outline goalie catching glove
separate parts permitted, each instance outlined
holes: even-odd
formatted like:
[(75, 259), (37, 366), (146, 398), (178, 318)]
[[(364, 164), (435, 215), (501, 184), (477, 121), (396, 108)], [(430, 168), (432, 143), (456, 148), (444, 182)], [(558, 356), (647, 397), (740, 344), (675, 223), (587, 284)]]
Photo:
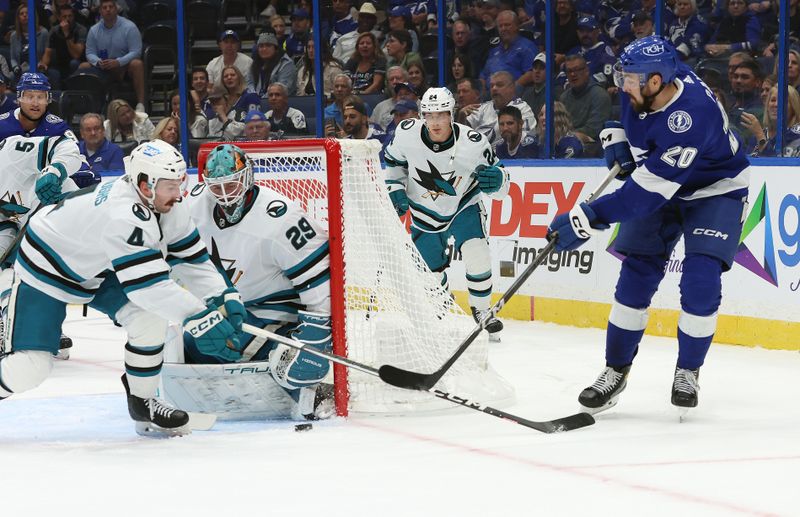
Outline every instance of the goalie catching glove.
[(489, 194), (496, 192), (500, 189), (503, 184), (504, 174), (500, 168), (494, 165), (489, 166), (481, 164), (476, 167), (475, 172), (479, 187), (482, 192)]
[(600, 222), (592, 208), (586, 203), (576, 206), (568, 213), (557, 215), (549, 226), (547, 236), (548, 241), (556, 240), (555, 248), (559, 251), (567, 251), (576, 249), (582, 245), (593, 235), (602, 230), (609, 228), (608, 224)]
[[(328, 373), (330, 366), (329, 361), (304, 350), (298, 350), (279, 343), (270, 353), (269, 358), (270, 369), (275, 380), (280, 386), (290, 390), (314, 385), (320, 382)], [(327, 352), (332, 352), (331, 325), (330, 316), (303, 311), (298, 311), (298, 326), (291, 334), (292, 338), (303, 343), (308, 347)]]
[(202, 353), (220, 358), (227, 362), (234, 362), (241, 357), (239, 340), (235, 329), (229, 320), (224, 317), (214, 304), (209, 304), (205, 310), (184, 320), (183, 324), (184, 330), (190, 334), (195, 341), (196, 346)]
[(621, 123), (614, 121), (609, 121), (604, 124), (604, 128), (599, 135), (603, 148), (606, 164), (609, 170), (613, 169), (615, 164), (619, 164), (621, 170), (618, 174), (619, 179), (626, 178), (635, 170), (636, 166), (624, 129)]
[(41, 170), (39, 177), (35, 184), (35, 192), (37, 197), (43, 205), (47, 205), (57, 203), (61, 198), (62, 184), (67, 177), (66, 171), (63, 166), (59, 167), (53, 165), (49, 165)]

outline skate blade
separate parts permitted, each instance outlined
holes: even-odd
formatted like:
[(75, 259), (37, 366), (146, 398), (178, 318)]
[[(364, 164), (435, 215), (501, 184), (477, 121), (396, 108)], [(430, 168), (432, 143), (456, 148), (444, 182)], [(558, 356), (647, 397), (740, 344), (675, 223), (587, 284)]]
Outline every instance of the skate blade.
[(183, 436), (191, 434), (192, 430), (188, 424), (177, 428), (163, 428), (150, 422), (135, 422), (135, 432), (141, 436), (152, 438), (169, 438)]
[(690, 409), (693, 409), (689, 407), (675, 406), (677, 413), (678, 413), (679, 423), (682, 423), (688, 419), (688, 414)]
[(70, 356), (70, 350), (68, 349), (61, 349), (54, 357), (59, 360), (65, 360), (63, 361), (69, 360)]
[(211, 429), (216, 424), (217, 416), (213, 414), (192, 412), (187, 412), (189, 416), (189, 422), (183, 427), (187, 427), (191, 430), (196, 431), (206, 431)]
[(589, 407), (579, 404), (582, 411), (590, 414), (594, 415), (612, 408), (617, 405), (618, 397), (614, 397), (616, 398), (611, 399), (605, 404), (601, 406), (595, 408)]
[(489, 333), (489, 341), (495, 343), (501, 342), (501, 338), (499, 333)]

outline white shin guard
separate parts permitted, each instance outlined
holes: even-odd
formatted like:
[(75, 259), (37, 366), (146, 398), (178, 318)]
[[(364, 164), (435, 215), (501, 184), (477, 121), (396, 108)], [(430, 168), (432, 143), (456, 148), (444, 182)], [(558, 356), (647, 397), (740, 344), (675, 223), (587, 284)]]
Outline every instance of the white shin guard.
[(0, 359), (0, 397), (4, 398), (13, 393), (20, 393), (34, 388), (47, 378), (52, 370), (53, 356), (50, 352), (30, 350), (20, 350), (7, 355)]
[(490, 249), (487, 240), (475, 238), (464, 242), (461, 247), (462, 258), (465, 266), (467, 288), (469, 292), (469, 302), (471, 306), (481, 310), (488, 309), (491, 305), (492, 274)]
[(131, 394), (141, 398), (150, 398), (155, 397), (159, 383), (159, 376), (163, 361), (163, 352), (168, 322), (161, 318), (129, 302), (116, 315), (119, 322), (126, 330), (128, 334), (128, 342), (125, 346), (125, 366)]

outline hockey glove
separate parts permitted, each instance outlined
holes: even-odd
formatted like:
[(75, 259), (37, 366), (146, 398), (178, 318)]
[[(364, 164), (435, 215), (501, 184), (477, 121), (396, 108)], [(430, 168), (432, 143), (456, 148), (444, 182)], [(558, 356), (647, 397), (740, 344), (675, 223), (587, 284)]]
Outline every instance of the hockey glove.
[(90, 170), (82, 170), (73, 174), (70, 178), (75, 182), (79, 189), (81, 189), (95, 184), (100, 183), (101, 179), (100, 175)]
[(242, 329), (242, 324), (245, 320), (247, 316), (247, 312), (245, 308), (240, 295), (235, 288), (231, 287), (224, 291), (221, 295), (212, 298), (209, 304), (218, 307), (234, 328), (237, 333), (241, 333)]
[(501, 187), (503, 183), (503, 171), (498, 167), (494, 165), (489, 166), (481, 164), (476, 167), (475, 172), (479, 185), (480, 190), (485, 193), (490, 194), (498, 191)]
[(621, 179), (626, 178), (635, 170), (636, 166), (634, 159), (631, 152), (629, 143), (625, 135), (625, 131), (621, 123), (614, 121), (609, 121), (604, 124), (604, 128), (599, 134), (603, 149), (606, 163), (609, 170), (613, 168), (615, 163), (619, 164), (621, 171), (617, 176)]
[(227, 362), (234, 362), (241, 357), (239, 340), (236, 334), (236, 330), (214, 305), (210, 304), (205, 310), (184, 320), (183, 325), (185, 331), (192, 335), (197, 347), (202, 353), (220, 358)]
[(66, 170), (62, 167), (58, 168), (52, 165), (49, 165), (41, 170), (39, 177), (35, 184), (35, 192), (38, 198), (43, 205), (53, 204), (59, 201), (61, 195), (62, 183), (67, 177)]
[(567, 251), (576, 249), (586, 242), (590, 236), (600, 232), (597, 230), (603, 230), (609, 228), (609, 225), (598, 221), (595, 213), (587, 203), (582, 203), (576, 206), (568, 213), (557, 215), (548, 228), (547, 239), (551, 241), (555, 238), (556, 242), (555, 249), (558, 251)]
[(401, 216), (405, 215), (409, 208), (409, 202), (405, 189), (399, 189), (389, 193), (390, 199), (398, 215)]
[[(298, 350), (279, 344), (269, 355), (269, 361), (272, 374), (278, 384), (287, 389), (295, 389), (318, 384), (327, 374), (330, 367), (329, 361), (304, 350)], [(292, 338), (318, 350), (328, 352), (332, 351), (331, 325), (329, 316), (302, 311), (298, 311), (299, 322), (297, 327), (291, 334)]]

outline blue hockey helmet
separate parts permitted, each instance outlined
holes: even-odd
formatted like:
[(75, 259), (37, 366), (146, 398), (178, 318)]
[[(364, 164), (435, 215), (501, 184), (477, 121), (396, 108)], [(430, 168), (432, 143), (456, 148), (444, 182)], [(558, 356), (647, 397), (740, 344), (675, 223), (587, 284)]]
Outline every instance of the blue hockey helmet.
[(34, 72), (27, 72), (22, 74), (16, 86), (17, 91), (20, 92), (28, 90), (41, 91), (51, 91), (51, 86), (45, 74)]
[(229, 222), (234, 223), (241, 217), (243, 206), (242, 202), (254, 183), (252, 162), (243, 150), (236, 145), (228, 144), (222, 144), (215, 147), (208, 155), (203, 174), (203, 180), (211, 194), (227, 214)]
[(639, 74), (640, 86), (643, 86), (652, 74), (659, 74), (663, 84), (668, 84), (675, 79), (679, 65), (679, 60), (671, 41), (661, 36), (653, 35), (634, 41), (625, 47), (614, 67), (614, 81), (617, 87), (622, 88), (624, 83), (624, 74)]

